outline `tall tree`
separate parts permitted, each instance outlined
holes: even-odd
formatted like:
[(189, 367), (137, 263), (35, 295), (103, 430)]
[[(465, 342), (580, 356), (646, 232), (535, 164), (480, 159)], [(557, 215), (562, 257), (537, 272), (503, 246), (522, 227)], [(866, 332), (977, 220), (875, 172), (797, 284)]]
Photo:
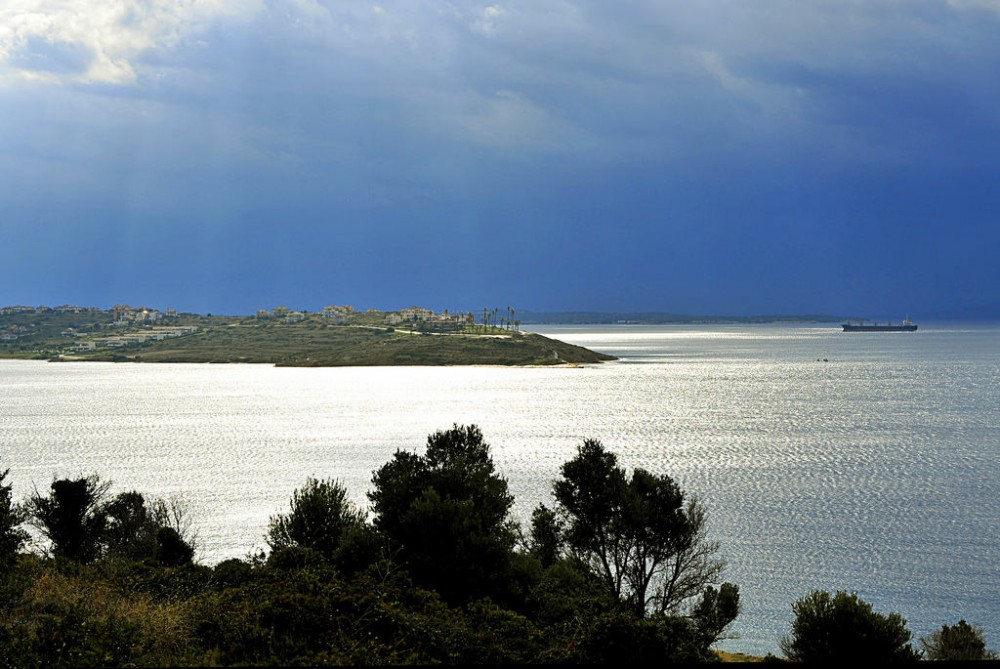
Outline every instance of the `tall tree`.
[(579, 447), (577, 456), (564, 464), (552, 490), (565, 525), (565, 540), (570, 553), (589, 566), (602, 580), (608, 592), (636, 617), (652, 613), (676, 613), (720, 576), (723, 563), (714, 556), (719, 544), (706, 539), (704, 510), (696, 500), (685, 503), (683, 492), (670, 477), (637, 469), (629, 476), (617, 463), (617, 458), (598, 441), (588, 439)]
[(417, 581), (434, 588), (449, 600), (470, 599), (487, 595), (502, 599), (506, 589), (516, 537), (515, 526), (510, 517), (513, 500), (506, 481), (496, 473), (488, 445), (478, 427), (454, 425), (450, 430), (436, 432), (428, 437), (425, 455), (397, 450), (391, 461), (375, 472), (370, 494), (375, 527), (398, 551), (398, 559)]

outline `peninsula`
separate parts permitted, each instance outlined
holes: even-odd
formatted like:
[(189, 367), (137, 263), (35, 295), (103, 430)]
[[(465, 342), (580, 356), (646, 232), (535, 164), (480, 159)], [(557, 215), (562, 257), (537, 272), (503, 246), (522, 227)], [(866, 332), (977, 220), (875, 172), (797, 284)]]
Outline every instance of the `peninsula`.
[(254, 316), (215, 316), (119, 305), (109, 309), (64, 305), (55, 307), (8, 306), (0, 308), (0, 358), (41, 359), (63, 361), (261, 363), (288, 366), (485, 365), (539, 365), (595, 363), (616, 358), (536, 334), (521, 331), (514, 310), (484, 309), (478, 320), (471, 312), (455, 314), (414, 307), (390, 312), (375, 310), (359, 311), (350, 306), (329, 306), (318, 312), (297, 311), (283, 306), (257, 312)]

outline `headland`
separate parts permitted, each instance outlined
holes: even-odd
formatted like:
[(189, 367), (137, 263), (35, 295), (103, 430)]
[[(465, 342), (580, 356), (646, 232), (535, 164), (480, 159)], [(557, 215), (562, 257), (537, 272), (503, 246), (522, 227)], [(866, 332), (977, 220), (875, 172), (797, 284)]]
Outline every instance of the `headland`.
[(495, 365), (513, 366), (598, 363), (615, 357), (521, 330), (513, 309), (484, 309), (479, 320), (470, 312), (455, 314), (413, 307), (397, 311), (357, 310), (350, 306), (330, 306), (318, 312), (297, 311), (284, 307), (260, 310), (252, 316), (223, 316), (117, 305), (111, 309), (65, 305), (54, 307), (0, 307), (0, 358), (41, 359), (57, 361), (166, 362), (203, 363), (261, 363), (285, 366)]

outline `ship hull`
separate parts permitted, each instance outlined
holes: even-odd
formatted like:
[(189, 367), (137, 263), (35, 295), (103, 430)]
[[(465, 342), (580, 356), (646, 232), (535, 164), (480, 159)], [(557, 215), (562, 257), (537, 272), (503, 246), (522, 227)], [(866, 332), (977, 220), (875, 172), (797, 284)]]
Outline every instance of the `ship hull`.
[(917, 330), (918, 326), (913, 324), (893, 325), (864, 325), (842, 324), (843, 332), (913, 332)]

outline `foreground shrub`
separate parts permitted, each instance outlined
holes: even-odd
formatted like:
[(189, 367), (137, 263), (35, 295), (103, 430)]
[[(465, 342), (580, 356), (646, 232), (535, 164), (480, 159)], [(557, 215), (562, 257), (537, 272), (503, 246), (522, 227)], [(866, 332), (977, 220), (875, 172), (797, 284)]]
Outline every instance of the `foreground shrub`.
[(299, 547), (314, 550), (332, 563), (346, 534), (364, 524), (366, 514), (350, 502), (346, 488), (336, 481), (308, 478), (304, 487), (294, 490), (288, 514), (278, 514), (270, 519), (267, 541), (272, 551), (295, 547)]
[(952, 626), (944, 625), (940, 630), (920, 639), (920, 643), (926, 656), (930, 660), (962, 661), (993, 660), (999, 659), (997, 653), (988, 651), (982, 629), (968, 624), (965, 620), (960, 620), (957, 624)]
[(93, 561), (101, 555), (108, 521), (106, 498), (110, 484), (101, 482), (96, 475), (77, 479), (61, 479), (53, 481), (49, 496), (44, 496), (36, 490), (27, 500), (26, 509), (32, 523), (50, 543), (52, 555), (85, 564)]
[(146, 593), (125, 592), (101, 578), (98, 570), (90, 569), (71, 575), (45, 569), (24, 592), (16, 607), (9, 614), (0, 618), (0, 666), (24, 667), (137, 666), (157, 666), (184, 663), (194, 652), (193, 624), (183, 603), (157, 601)]
[[(20, 526), (25, 518), (24, 512), (12, 501), (12, 485), (4, 483), (10, 470), (0, 470), (0, 581), (6, 575), (16, 562), (18, 553), (28, 538), (27, 534)], [(0, 589), (4, 585), (0, 583)]]
[(906, 627), (906, 621), (898, 613), (891, 613), (887, 616), (874, 612), (871, 605), (858, 598), (856, 594), (840, 591), (833, 595), (824, 591), (815, 591), (792, 604), (795, 617), (790, 638), (783, 639), (780, 644), (782, 650), (789, 659), (808, 662), (833, 662), (838, 663), (866, 661), (874, 664), (918, 660), (919, 654), (910, 646), (911, 633)]
[(643, 619), (624, 613), (612, 613), (597, 618), (583, 629), (578, 642), (566, 659), (574, 663), (630, 665), (635, 664), (646, 666), (667, 663), (690, 663), (707, 661), (716, 657), (700, 642), (700, 635), (694, 625), (685, 617), (657, 614)]
[(368, 574), (341, 581), (328, 565), (291, 569), (285, 564), (261, 567), (253, 580), (241, 586), (205, 595), (197, 603), (198, 635), (203, 652), (201, 663), (229, 665), (320, 665), (517, 663), (532, 662), (539, 656), (540, 634), (530, 620), (481, 600), (464, 608), (449, 607), (436, 593), (411, 585), (403, 576)]

